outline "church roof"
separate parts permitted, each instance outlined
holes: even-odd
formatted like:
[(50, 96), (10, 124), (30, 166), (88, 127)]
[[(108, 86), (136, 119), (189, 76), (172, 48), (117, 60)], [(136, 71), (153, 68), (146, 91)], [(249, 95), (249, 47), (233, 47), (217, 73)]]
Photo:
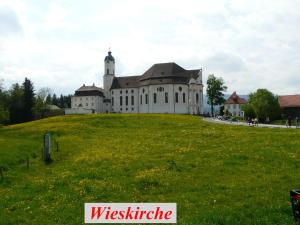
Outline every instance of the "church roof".
[(300, 95), (287, 95), (283, 96), (279, 96), (278, 98), (279, 104), (281, 108), (296, 107), (300, 107)]
[(78, 89), (75, 92), (75, 96), (103, 96), (103, 89), (95, 86), (96, 85), (88, 86), (84, 85), (82, 86)]
[(239, 97), (236, 93), (236, 91), (234, 91), (232, 95), (229, 97), (225, 103), (226, 104), (245, 104), (248, 102), (243, 98)]
[(196, 79), (200, 70), (186, 70), (175, 63), (158, 63), (160, 64), (155, 64), (149, 68), (146, 72), (139, 76), (115, 77), (112, 84), (111, 89), (124, 88), (135, 88), (140, 86), (160, 84), (181, 83), (187, 84), (192, 77)]

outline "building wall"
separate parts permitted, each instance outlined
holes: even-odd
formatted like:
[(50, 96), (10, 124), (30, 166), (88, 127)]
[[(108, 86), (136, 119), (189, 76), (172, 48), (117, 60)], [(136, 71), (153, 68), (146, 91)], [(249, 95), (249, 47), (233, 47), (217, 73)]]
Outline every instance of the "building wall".
[(104, 112), (103, 103), (103, 97), (99, 96), (72, 96), (71, 101), (71, 108), (73, 109), (77, 109), (81, 108), (82, 109), (90, 109), (94, 110), (97, 113), (102, 113)]
[[(154, 85), (144, 86), (137, 88), (133, 88), (115, 89), (111, 90), (111, 94), (112, 112), (123, 113), (159, 113), (194, 114), (198, 114), (203, 112), (203, 96), (202, 85), (194, 83), (192, 85), (182, 84), (170, 84)], [(196, 95), (198, 95), (198, 101), (197, 101)], [(154, 95), (156, 95), (156, 103), (155, 99)], [(178, 97), (176, 102), (176, 94)], [(133, 105), (131, 99), (131, 98), (133, 98)], [(121, 103), (121, 99), (122, 97), (122, 106)], [(166, 99), (166, 94), (167, 96), (167, 102)], [(128, 103), (126, 100), (127, 97)]]
[(237, 116), (242, 116), (243, 118), (244, 114), (243, 111), (241, 109), (242, 105), (240, 104), (225, 104), (224, 107), (225, 112), (227, 110), (232, 114), (230, 115)]

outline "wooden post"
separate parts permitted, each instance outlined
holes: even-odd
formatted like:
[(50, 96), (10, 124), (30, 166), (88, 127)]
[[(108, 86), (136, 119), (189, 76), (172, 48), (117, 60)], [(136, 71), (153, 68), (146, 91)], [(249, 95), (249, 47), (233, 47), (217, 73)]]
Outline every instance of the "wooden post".
[(50, 153), (51, 149), (51, 138), (50, 133), (46, 133), (48, 134), (45, 134), (44, 139), (44, 150), (43, 154), (44, 158), (44, 161), (48, 161), (47, 162), (51, 161)]
[(27, 161), (26, 159), (27, 163), (27, 169), (29, 169), (29, 156), (27, 156)]
[(1, 165), (0, 170), (1, 181), (3, 181), (4, 177), (3, 172), (3, 167)]

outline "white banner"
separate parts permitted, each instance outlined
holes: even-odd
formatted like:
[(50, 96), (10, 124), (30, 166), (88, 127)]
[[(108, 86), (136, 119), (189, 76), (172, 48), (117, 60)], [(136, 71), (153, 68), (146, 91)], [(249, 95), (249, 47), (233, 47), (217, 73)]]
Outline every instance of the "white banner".
[(176, 223), (177, 220), (176, 203), (85, 203), (85, 223)]

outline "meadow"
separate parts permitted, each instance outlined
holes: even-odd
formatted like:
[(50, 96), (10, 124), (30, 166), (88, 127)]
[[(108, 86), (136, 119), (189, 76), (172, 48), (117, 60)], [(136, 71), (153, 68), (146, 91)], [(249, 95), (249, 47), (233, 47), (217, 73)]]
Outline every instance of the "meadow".
[[(0, 183), (0, 224), (84, 224), (83, 211), (85, 202), (177, 202), (177, 224), (184, 225), (239, 225), (294, 224), (289, 197), (289, 190), (300, 187), (300, 129), (278, 129), (247, 127), (215, 124), (202, 121), (201, 117), (185, 115), (106, 115), (60, 116), (22, 124), (0, 127), (0, 164), (3, 168), (4, 179)], [(43, 135), (47, 132), (51, 132), (53, 141), (59, 143), (59, 149), (52, 148), (52, 163), (45, 164), (41, 159), (41, 151), (43, 143)], [(26, 164), (26, 157), (29, 157), (29, 169)]]

